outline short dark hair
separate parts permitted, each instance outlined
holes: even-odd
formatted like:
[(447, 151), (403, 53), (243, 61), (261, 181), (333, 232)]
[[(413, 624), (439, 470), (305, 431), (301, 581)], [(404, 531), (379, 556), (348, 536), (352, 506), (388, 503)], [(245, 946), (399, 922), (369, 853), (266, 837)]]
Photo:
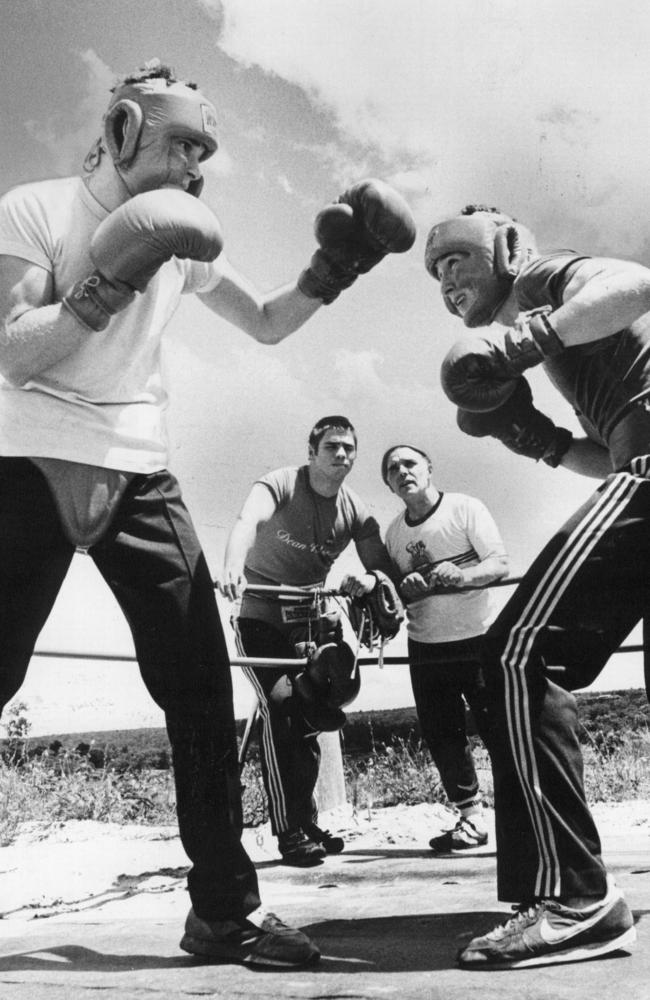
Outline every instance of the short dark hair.
[(355, 443), (355, 448), (357, 445), (357, 435), (354, 427), (347, 417), (339, 415), (333, 415), (319, 419), (310, 432), (308, 442), (313, 451), (317, 452), (320, 443), (326, 432), (333, 429), (339, 429), (351, 432)]
[(399, 448), (407, 448), (421, 455), (431, 464), (431, 458), (426, 452), (421, 449), (410, 444), (403, 443), (391, 446), (384, 454), (381, 461), (381, 473), (384, 483), (388, 485), (387, 473), (388, 471), (388, 458), (391, 453)]
[(159, 59), (152, 59), (147, 62), (135, 72), (121, 79), (112, 89), (113, 92), (123, 86), (140, 83), (150, 79), (165, 79), (169, 85), (176, 83), (182, 83), (187, 87), (194, 90), (198, 89), (196, 83), (190, 81), (180, 80), (177, 76), (174, 69), (168, 65), (161, 63)]
[(467, 216), (479, 213), (484, 213), (501, 215), (506, 218), (510, 218), (512, 222), (518, 222), (518, 220), (504, 211), (500, 208), (495, 206), (488, 206), (487, 204), (479, 203), (470, 203), (461, 210), (460, 215)]
[(470, 215), (481, 212), (485, 213), (504, 214), (500, 208), (482, 203), (470, 203), (461, 210), (461, 215)]

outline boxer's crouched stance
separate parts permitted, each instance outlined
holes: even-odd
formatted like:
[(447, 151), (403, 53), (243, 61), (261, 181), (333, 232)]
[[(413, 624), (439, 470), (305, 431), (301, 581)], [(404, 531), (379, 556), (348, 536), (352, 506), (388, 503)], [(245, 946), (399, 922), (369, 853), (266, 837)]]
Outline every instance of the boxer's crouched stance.
[[(442, 366), (442, 386), (459, 408), (458, 424), (469, 435), (494, 437), (518, 454), (604, 479), (589, 501), (561, 528), (537, 558), (487, 634), (486, 681), (493, 687), (490, 744), (494, 772), (499, 898), (521, 904), (517, 915), (493, 932), (470, 942), (460, 955), (461, 964), (475, 968), (494, 966), (516, 967), (588, 959), (630, 945), (635, 939), (633, 920), (621, 893), (604, 868), (598, 834), (585, 799), (575, 700), (570, 690), (589, 685), (636, 623), (648, 612), (650, 581), (650, 270), (631, 262), (594, 258), (567, 251), (540, 256), (530, 232), (507, 216), (481, 207), (433, 226), (427, 242), (426, 267), (439, 282), (446, 306), (470, 328), (500, 323), (506, 328), (463, 337), (451, 348)], [(540, 364), (576, 413), (587, 437), (577, 439), (535, 409), (524, 372)]]

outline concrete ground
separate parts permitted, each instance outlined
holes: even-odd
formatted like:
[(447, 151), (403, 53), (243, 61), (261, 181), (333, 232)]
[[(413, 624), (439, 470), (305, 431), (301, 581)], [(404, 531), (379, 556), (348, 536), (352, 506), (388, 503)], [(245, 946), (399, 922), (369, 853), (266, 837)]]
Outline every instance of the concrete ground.
[[(439, 1000), (586, 1000), (620, 993), (627, 1000), (648, 1000), (650, 990), (650, 842), (647, 829), (637, 827), (624, 834), (604, 836), (604, 855), (635, 914), (639, 939), (631, 956), (620, 954), (587, 963), (559, 965), (534, 970), (479, 972), (460, 971), (453, 960), (458, 947), (477, 931), (486, 930), (510, 914), (495, 898), (495, 858), (490, 846), (469, 856), (435, 857), (427, 850), (398, 844), (368, 847), (368, 839), (353, 840), (343, 854), (312, 870), (282, 867), (252, 831), (247, 831), (249, 851), (257, 863), (264, 905), (314, 937), (323, 952), (319, 965), (300, 971), (255, 971), (240, 966), (203, 963), (177, 949), (188, 904), (184, 875), (186, 863), (176, 837), (129, 839), (102, 850), (102, 834), (79, 841), (64, 838), (46, 848), (39, 843), (0, 849), (0, 888), (4, 908), (0, 925), (0, 994), (9, 1000), (77, 1000), (190, 997), (237, 998), (387, 998)], [(26, 891), (26, 879), (42, 885), (41, 900)]]

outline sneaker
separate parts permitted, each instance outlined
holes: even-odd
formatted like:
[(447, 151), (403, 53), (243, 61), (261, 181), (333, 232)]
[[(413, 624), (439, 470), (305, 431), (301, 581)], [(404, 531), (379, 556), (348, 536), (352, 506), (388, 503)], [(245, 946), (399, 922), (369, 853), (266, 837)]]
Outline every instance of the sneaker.
[(633, 917), (620, 891), (608, 877), (608, 893), (603, 899), (585, 909), (575, 910), (551, 899), (541, 901), (525, 909), (521, 908), (514, 917), (484, 936), (475, 938), (458, 955), (458, 963), (464, 968), (515, 968), (586, 960), (626, 948), (637, 939)]
[(226, 962), (236, 962), (249, 965), (291, 967), (306, 965), (316, 962), (320, 956), (319, 948), (303, 933), (284, 924), (274, 913), (258, 911), (241, 921), (228, 920), (218, 921), (202, 920), (191, 909), (186, 920), (185, 932), (180, 944), (181, 949), (193, 955), (220, 959)]
[(448, 852), (454, 850), (466, 850), (483, 846), (488, 842), (488, 833), (482, 828), (482, 824), (469, 817), (461, 817), (456, 826), (451, 830), (429, 840), (429, 846), (435, 852)]
[(324, 847), (310, 839), (300, 827), (299, 829), (285, 832), (278, 834), (278, 846), (284, 864), (299, 867), (311, 867), (321, 864), (326, 852)]
[(345, 846), (345, 842), (342, 837), (332, 835), (329, 830), (322, 830), (315, 824), (310, 824), (305, 827), (305, 832), (311, 841), (322, 846), (327, 854), (338, 854), (342, 852)]

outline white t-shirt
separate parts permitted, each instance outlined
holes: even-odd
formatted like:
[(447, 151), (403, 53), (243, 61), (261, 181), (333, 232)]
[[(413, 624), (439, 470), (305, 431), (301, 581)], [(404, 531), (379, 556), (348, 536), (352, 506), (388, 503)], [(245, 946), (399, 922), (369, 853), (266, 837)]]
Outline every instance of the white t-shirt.
[[(424, 576), (440, 562), (451, 561), (461, 568), (471, 567), (491, 556), (505, 556), (505, 547), (493, 518), (481, 500), (459, 493), (442, 493), (438, 502), (427, 516), (417, 523), (408, 523), (406, 509), (392, 521), (386, 533), (386, 547), (402, 578), (411, 572), (418, 571)], [(435, 643), (461, 640), (482, 634), (494, 616), (494, 603), (489, 589), (472, 589), (459, 593), (447, 592), (441, 587), (422, 599), (406, 605), (408, 636), (418, 642)]]
[[(173, 258), (161, 267), (146, 289), (101, 332), (89, 332), (81, 348), (18, 388), (0, 378), (0, 455), (56, 458), (127, 471), (147, 473), (161, 470), (168, 465), (167, 440), (164, 415), (167, 399), (161, 367), (161, 334), (179, 304), (181, 293), (212, 290), (222, 278), (221, 260), (209, 264)], [(49, 271), (53, 275), (55, 303), (60, 300), (74, 282), (86, 277), (94, 270), (88, 251), (91, 237), (100, 222), (109, 214), (92, 196), (79, 176), (22, 185), (11, 190), (0, 201), (0, 253), (22, 258)]]

